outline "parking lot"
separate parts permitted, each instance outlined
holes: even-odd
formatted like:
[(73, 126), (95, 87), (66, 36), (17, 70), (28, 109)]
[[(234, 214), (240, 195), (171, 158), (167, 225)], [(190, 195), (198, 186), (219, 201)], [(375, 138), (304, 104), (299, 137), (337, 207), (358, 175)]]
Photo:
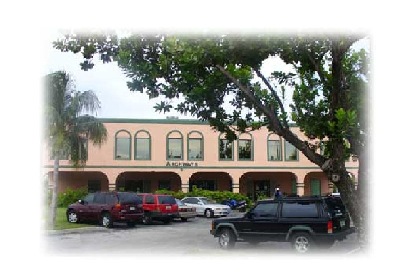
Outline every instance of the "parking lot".
[[(61, 254), (108, 254), (112, 253), (119, 254), (134, 254), (138, 253), (142, 255), (166, 254), (187, 255), (240, 255), (244, 254), (249, 255), (257, 255), (262, 254), (266, 255), (275, 254), (294, 253), (291, 248), (289, 243), (281, 243), (275, 242), (261, 243), (257, 245), (251, 245), (247, 243), (237, 243), (234, 249), (230, 251), (221, 250), (218, 245), (217, 239), (210, 235), (211, 219), (207, 219), (203, 217), (197, 217), (187, 222), (175, 221), (166, 225), (162, 223), (155, 223), (151, 225), (144, 225), (140, 224), (133, 228), (129, 228), (124, 224), (117, 224), (113, 229), (107, 229), (100, 226), (47, 233), (44, 238), (44, 243), (46, 251), (50, 253)], [(357, 248), (356, 237), (353, 233), (344, 241), (335, 243), (333, 247), (327, 250), (317, 251), (313, 253), (332, 255), (333, 254), (350, 254)]]

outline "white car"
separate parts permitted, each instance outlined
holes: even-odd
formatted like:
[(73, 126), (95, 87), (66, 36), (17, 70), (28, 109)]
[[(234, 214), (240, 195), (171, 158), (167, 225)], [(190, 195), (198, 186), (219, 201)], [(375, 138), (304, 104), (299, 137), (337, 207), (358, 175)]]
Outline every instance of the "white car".
[(188, 205), (196, 208), (196, 211), (197, 215), (206, 216), (204, 217), (210, 218), (216, 216), (226, 216), (231, 212), (231, 208), (230, 207), (226, 205), (218, 204), (215, 202), (205, 197), (186, 197), (182, 199), (182, 202)]

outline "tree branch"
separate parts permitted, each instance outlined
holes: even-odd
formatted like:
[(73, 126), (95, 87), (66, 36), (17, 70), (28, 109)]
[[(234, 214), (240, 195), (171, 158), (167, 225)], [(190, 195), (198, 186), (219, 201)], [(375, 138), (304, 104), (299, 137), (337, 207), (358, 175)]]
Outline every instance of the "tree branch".
[(281, 123), (276, 115), (273, 110), (273, 106), (264, 106), (254, 95), (249, 88), (243, 85), (234, 77), (222, 66), (217, 64), (216, 67), (229, 79), (253, 102), (258, 109), (264, 113), (268, 119), (272, 129), (271, 130), (292, 144), (298, 149), (312, 162), (321, 167), (327, 159), (325, 157), (317, 153), (309, 147), (308, 142), (300, 140), (297, 135), (292, 132), (288, 127), (283, 127)]
[[(262, 74), (259, 69), (255, 69), (255, 71), (257, 74), (263, 81), (268, 87), (276, 101), (277, 101), (281, 110), (282, 114), (285, 114), (285, 110), (283, 104), (281, 100), (277, 94), (277, 93), (266, 78)], [(286, 118), (284, 118), (284, 125), (287, 129), (289, 126), (287, 122)]]

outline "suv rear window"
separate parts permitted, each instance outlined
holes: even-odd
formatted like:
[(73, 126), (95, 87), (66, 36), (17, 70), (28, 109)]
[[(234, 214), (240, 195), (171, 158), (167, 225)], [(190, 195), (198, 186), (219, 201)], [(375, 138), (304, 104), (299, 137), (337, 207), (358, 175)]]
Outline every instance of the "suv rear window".
[(158, 196), (159, 203), (162, 204), (176, 204), (176, 201), (174, 197), (170, 196)]
[(141, 204), (143, 200), (136, 195), (132, 193), (119, 193), (118, 196), (119, 194), (120, 203), (123, 204)]
[(319, 216), (318, 211), (317, 204), (314, 202), (302, 201), (298, 201), (296, 202), (284, 202), (282, 205), (282, 214), (281, 212), (282, 217), (287, 218), (315, 218)]
[(330, 197), (330, 198), (326, 198), (325, 201), (326, 204), (330, 213), (335, 215), (339, 212), (343, 215), (346, 211), (345, 207), (340, 197)]

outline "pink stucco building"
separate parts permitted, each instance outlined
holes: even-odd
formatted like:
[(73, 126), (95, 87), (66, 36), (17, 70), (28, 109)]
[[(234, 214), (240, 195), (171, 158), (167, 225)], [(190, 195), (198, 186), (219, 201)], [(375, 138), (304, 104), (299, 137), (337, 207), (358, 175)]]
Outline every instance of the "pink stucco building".
[[(301, 153), (283, 139), (264, 128), (248, 133), (240, 134), (238, 140), (229, 143), (221, 133), (212, 130), (208, 123), (193, 120), (171, 119), (154, 120), (134, 119), (102, 119), (108, 131), (108, 140), (100, 148), (89, 143), (88, 150), (88, 159), (84, 168), (75, 169), (68, 160), (60, 160), (59, 192), (65, 191), (68, 187), (73, 188), (88, 187), (89, 191), (97, 191), (120, 190), (140, 192), (152, 192), (162, 189), (189, 191), (193, 185), (210, 190), (225, 190), (243, 193), (253, 199), (259, 194), (270, 196), (278, 185), (285, 194), (315, 195), (333, 192), (333, 186), (319, 167), (312, 163)], [(53, 162), (50, 158), (50, 153), (45, 149), (44, 156), (44, 175), (48, 175), (50, 187), (52, 183)], [(351, 159), (346, 164), (357, 185), (358, 162)], [(306, 139), (297, 126), (291, 129), (302, 139)]]

